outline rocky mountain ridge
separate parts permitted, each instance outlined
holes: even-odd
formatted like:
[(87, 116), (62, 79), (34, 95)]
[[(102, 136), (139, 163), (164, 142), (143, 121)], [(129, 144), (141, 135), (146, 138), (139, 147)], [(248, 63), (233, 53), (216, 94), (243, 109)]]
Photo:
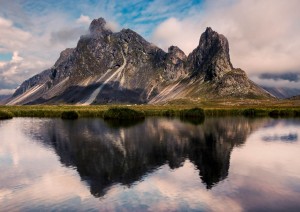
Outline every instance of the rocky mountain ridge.
[(124, 29), (119, 32), (114, 33), (106, 27), (106, 22), (102, 17), (91, 22), (89, 34), (81, 36), (76, 48), (63, 50), (53, 67), (42, 72), (25, 81), (16, 91), (11, 99), (7, 103), (8, 105), (29, 104), (78, 104), (83, 105), (113, 103), (148, 103), (153, 104), (166, 102), (176, 99), (199, 99), (224, 98), (273, 98), (271, 95), (251, 81), (243, 70), (233, 68), (230, 60), (228, 40), (224, 36), (219, 34), (208, 27), (205, 32), (201, 35), (198, 47), (187, 56), (177, 46), (171, 46), (167, 52), (148, 42), (137, 33), (129, 29)]

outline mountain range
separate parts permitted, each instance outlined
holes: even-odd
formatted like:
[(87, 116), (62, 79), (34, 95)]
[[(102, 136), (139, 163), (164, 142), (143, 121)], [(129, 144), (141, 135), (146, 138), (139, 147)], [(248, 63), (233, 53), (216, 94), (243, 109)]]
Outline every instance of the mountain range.
[(228, 39), (224, 36), (219, 34), (208, 27), (200, 37), (199, 44), (188, 56), (176, 46), (169, 47), (167, 52), (150, 43), (137, 33), (129, 29), (123, 29), (119, 32), (112, 32), (107, 26), (103, 17), (92, 21), (89, 28), (89, 34), (81, 36), (76, 47), (67, 49), (61, 52), (60, 56), (53, 66), (23, 82), (7, 102), (8, 105), (38, 104), (75, 104), (82, 105), (116, 103), (154, 104), (167, 102), (178, 99), (192, 100), (223, 99), (231, 98), (246, 99), (271, 99), (275, 97), (250, 80), (244, 71), (238, 68), (234, 68), (230, 60)]

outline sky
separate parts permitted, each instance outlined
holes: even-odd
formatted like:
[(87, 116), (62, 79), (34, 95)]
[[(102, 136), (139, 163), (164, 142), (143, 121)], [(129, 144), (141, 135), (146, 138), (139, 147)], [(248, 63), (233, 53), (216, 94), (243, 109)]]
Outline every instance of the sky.
[(187, 55), (198, 45), (200, 36), (208, 26), (219, 33), (225, 35), (229, 40), (231, 60), (234, 66), (245, 70), (249, 77), (259, 85), (295, 88), (300, 88), (300, 0), (294, 0), (168, 0), (97, 0), (45, 0), (41, 1), (33, 0), (0, 0), (0, 95), (10, 94), (26, 79), (52, 66), (58, 58), (61, 51), (66, 48), (75, 47), (80, 36), (87, 33), (90, 22), (95, 18), (104, 17), (113, 31), (118, 31), (124, 28), (129, 28), (137, 32), (154, 44), (165, 50), (171, 45), (175, 45), (182, 49)]

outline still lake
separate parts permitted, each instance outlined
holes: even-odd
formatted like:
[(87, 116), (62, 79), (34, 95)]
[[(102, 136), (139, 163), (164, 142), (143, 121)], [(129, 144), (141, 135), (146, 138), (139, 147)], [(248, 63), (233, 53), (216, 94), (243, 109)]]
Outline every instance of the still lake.
[(221, 118), (208, 118), (202, 123), (163, 118), (149, 118), (136, 123), (105, 122), (101, 119), (80, 119), (73, 121), (57, 119), (22, 118), (0, 121), (0, 211), (64, 210), (81, 211), (85, 210), (96, 211), (214, 211), (300, 211), (300, 119), (272, 119), (268, 118), (252, 119), (241, 117), (223, 117)]

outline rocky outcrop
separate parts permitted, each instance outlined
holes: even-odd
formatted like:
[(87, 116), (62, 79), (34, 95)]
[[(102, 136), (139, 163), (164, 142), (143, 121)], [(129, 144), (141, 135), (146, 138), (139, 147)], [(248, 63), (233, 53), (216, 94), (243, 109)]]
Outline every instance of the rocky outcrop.
[(118, 103), (157, 103), (166, 102), (174, 99), (209, 98), (272, 98), (269, 94), (249, 80), (244, 72), (239, 69), (234, 69), (230, 61), (228, 42), (226, 38), (209, 28), (202, 34), (197, 48), (187, 57), (182, 50), (175, 46), (171, 46), (167, 52), (148, 42), (137, 33), (129, 29), (124, 29), (114, 34), (107, 26), (104, 19), (100, 18), (92, 21), (89, 34), (81, 36), (76, 48), (63, 51), (53, 67), (27, 80), (18, 88), (7, 104), (35, 104), (39, 103), (52, 104), (62, 103), (73, 104), (100, 104), (113, 102)]
[(233, 69), (232, 65), (230, 61), (228, 40), (224, 36), (219, 34), (208, 27), (205, 32), (201, 35), (198, 47), (188, 56), (188, 64), (193, 76), (200, 76), (204, 78), (204, 81), (211, 81), (217, 79), (221, 79), (224, 74), (227, 73)]

